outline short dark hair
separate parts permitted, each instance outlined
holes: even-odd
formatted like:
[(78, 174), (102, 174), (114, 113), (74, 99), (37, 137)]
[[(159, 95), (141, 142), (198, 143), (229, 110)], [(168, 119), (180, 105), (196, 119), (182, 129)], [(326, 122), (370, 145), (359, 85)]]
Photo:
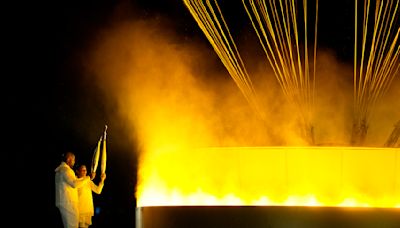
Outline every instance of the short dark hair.
[(75, 156), (73, 152), (69, 151), (68, 151), (62, 154), (62, 161), (66, 162), (68, 157), (73, 156)]

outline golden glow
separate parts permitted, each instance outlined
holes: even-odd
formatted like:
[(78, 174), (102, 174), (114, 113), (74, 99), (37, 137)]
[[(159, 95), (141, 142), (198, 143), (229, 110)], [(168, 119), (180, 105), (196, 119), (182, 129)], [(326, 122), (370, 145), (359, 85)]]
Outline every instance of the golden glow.
[[(315, 84), (317, 27), (318, 1), (316, 3), (315, 29), (313, 75), (311, 76), (309, 60), (307, 32), (308, 33), (307, 16), (303, 17), (304, 23), (304, 28), (297, 23), (297, 16), (299, 13), (297, 9), (297, 2), (293, 0), (278, 3), (269, 1), (256, 0), (242, 1), (244, 7), (262, 46), (265, 54), (282, 89), (283, 94), (287, 97), (290, 102), (296, 106), (297, 112), (302, 119), (309, 142), (313, 144), (314, 140), (312, 129), (313, 96)], [(250, 78), (229, 28), (220, 8), (217, 0), (211, 1), (183, 0), (191, 14), (211, 44), (231, 76), (250, 104), (260, 116), (261, 118), (265, 119), (265, 113), (260, 104), (254, 88), (252, 79)], [(299, 35), (299, 31), (304, 31), (304, 48), (300, 47), (301, 39)], [(303, 0), (303, 15), (307, 15), (307, 1)]]
[(260, 109), (254, 89), (252, 81), (249, 76), (243, 62), (226, 22), (217, 1), (208, 1), (205, 3), (201, 1), (183, 0), (188, 9), (211, 44), (231, 76), (249, 103), (262, 118), (264, 114), (260, 112)]
[[(363, 1), (363, 9), (359, 14), (363, 13), (363, 18), (362, 22), (358, 22), (358, 0), (355, 0), (355, 17), (354, 70), (354, 110), (355, 126), (361, 130), (366, 132), (369, 124), (371, 113), (376, 104), (387, 91), (393, 80), (398, 73), (400, 68), (400, 47), (399, 43), (400, 27), (396, 21), (399, 15), (400, 1), (377, 1), (374, 6), (374, 1), (366, 0)], [(362, 31), (362, 35), (361, 40), (358, 40), (358, 30)]]
[(137, 197), (139, 206), (198, 205), (272, 205), (295, 206), (327, 206), (350, 207), (375, 207), (394, 208), (400, 206), (400, 149), (396, 148), (311, 147), (222, 147), (220, 148), (205, 148), (176, 151), (167, 150), (145, 156), (141, 163)]
[[(258, 89), (265, 117), (262, 123), (257, 119), (235, 84), (225, 73), (217, 71), (203, 44), (197, 42), (183, 43), (157, 19), (154, 23), (146, 21), (118, 24), (100, 34), (98, 42), (93, 48), (87, 70), (99, 87), (116, 106), (114, 120), (124, 127), (131, 137), (125, 141), (132, 144), (132, 151), (138, 152), (139, 162), (137, 196), (137, 206), (162, 205), (287, 205), (400, 207), (399, 192), (399, 149), (258, 147), (253, 146), (295, 145), (300, 146), (308, 145), (301, 136), (296, 115), (298, 108), (286, 102), (279, 86), (275, 83), (274, 72), (260, 68), (254, 71), (257, 79), (254, 84)], [(348, 143), (351, 118), (352, 85), (343, 83), (344, 78), (352, 75), (352, 68), (340, 63), (328, 53), (321, 51), (318, 59), (320, 72), (316, 87), (319, 91), (316, 97), (315, 136), (317, 143), (341, 145)], [(399, 95), (400, 85), (398, 76), (384, 103), (377, 104), (377, 111), (373, 116), (367, 139), (367, 146), (381, 146), (389, 134), (400, 113)], [(259, 62), (259, 58), (253, 57), (252, 62)], [(365, 166), (372, 166), (371, 172)], [(234, 146), (252, 146), (247, 148)]]

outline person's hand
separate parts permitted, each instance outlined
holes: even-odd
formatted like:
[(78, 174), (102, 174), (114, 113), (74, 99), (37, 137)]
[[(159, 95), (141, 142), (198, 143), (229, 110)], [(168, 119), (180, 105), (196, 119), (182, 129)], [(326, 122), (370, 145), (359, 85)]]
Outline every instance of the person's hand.
[(101, 181), (104, 181), (106, 179), (106, 175), (107, 174), (103, 173), (101, 175)]
[(93, 180), (95, 178), (96, 174), (97, 173), (93, 172), (90, 174), (90, 179)]

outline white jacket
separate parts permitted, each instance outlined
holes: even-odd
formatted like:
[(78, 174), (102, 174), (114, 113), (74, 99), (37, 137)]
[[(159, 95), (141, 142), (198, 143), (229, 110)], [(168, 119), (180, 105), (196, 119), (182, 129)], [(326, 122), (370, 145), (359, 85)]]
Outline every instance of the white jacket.
[(63, 208), (68, 211), (75, 213), (78, 208), (78, 193), (77, 189), (89, 181), (90, 181), (90, 177), (88, 176), (81, 178), (77, 178), (73, 170), (63, 161), (55, 170), (55, 205), (59, 208)]

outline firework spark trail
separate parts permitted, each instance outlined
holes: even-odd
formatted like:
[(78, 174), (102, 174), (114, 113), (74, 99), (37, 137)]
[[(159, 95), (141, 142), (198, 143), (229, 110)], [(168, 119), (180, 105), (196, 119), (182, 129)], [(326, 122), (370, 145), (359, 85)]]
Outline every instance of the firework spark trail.
[[(313, 98), (315, 88), (315, 84), (317, 37), (317, 28), (318, 16), (315, 17), (315, 31), (314, 40), (313, 67), (312, 80), (310, 74), (308, 46), (307, 7), (307, 0), (303, 0), (304, 26), (304, 50), (301, 50), (299, 32), (299, 26), (297, 22), (298, 15), (296, 1), (292, 0), (279, 1), (277, 4), (275, 0), (269, 0), (268, 4), (265, 0), (242, 0), (244, 6), (258, 37), (269, 62), (281, 87), (283, 92), (290, 102), (297, 106), (303, 119), (306, 130), (307, 138), (311, 137), (313, 143), (312, 128)], [(318, 0), (316, 2), (316, 15), (318, 15)], [(304, 52), (304, 62), (302, 62), (302, 52)]]
[[(354, 61), (354, 119), (352, 140), (352, 144), (361, 144), (364, 140), (368, 126), (369, 118), (376, 102), (385, 94), (394, 78), (399, 71), (400, 65), (399, 58), (400, 52), (399, 39), (400, 27), (398, 23), (395, 23), (398, 16), (399, 0), (394, 6), (394, 1), (377, 1), (374, 9), (371, 6), (370, 0), (364, 0), (363, 11), (362, 36), (361, 44), (360, 61), (358, 58), (358, 38), (357, 34), (358, 20), (358, 1), (355, 0), (355, 26)], [(373, 23), (372, 31), (369, 30), (370, 23)], [(372, 15), (371, 10), (375, 10)]]
[(212, 1), (208, 0), (203, 1), (201, 0), (183, 0), (186, 6), (209, 41), (222, 62), (237, 85), (249, 103), (256, 111), (263, 120), (264, 115), (260, 108), (254, 88), (235, 43), (232, 37), (226, 22), (218, 5), (217, 0)]

